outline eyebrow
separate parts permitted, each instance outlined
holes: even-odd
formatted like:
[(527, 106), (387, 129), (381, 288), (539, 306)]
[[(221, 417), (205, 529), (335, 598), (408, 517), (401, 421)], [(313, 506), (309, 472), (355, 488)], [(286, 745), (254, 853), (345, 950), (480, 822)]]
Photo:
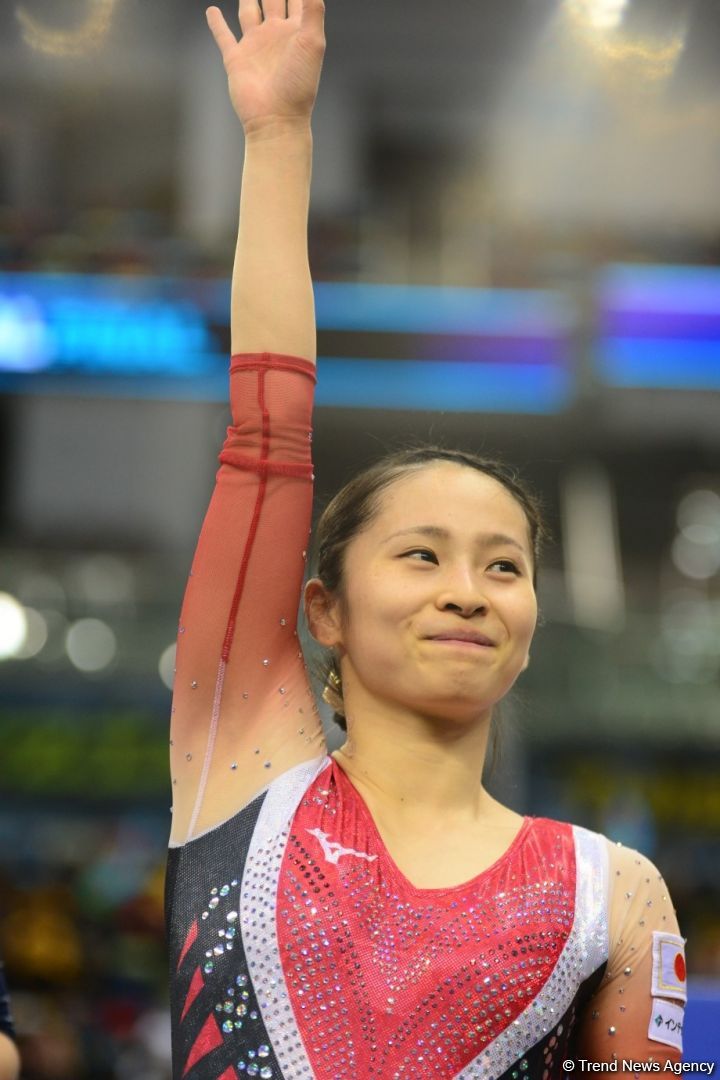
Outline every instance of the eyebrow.
[[(421, 534), (432, 538), (446, 540), (451, 538), (450, 532), (443, 527), (431, 525), (417, 525), (394, 533), (385, 538), (382, 542), (385, 543), (400, 536), (415, 534)], [(496, 532), (478, 534), (477, 538), (484, 546), (511, 545), (527, 556), (527, 550), (518, 540), (504, 533)]]

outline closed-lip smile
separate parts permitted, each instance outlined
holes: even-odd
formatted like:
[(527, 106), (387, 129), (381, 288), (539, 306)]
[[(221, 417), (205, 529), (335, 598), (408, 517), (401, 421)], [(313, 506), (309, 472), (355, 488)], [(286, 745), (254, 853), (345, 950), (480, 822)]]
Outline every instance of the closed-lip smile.
[(432, 635), (431, 639), (438, 641), (458, 642), (472, 644), (477, 646), (492, 647), (496, 644), (490, 638), (478, 631), (470, 630), (454, 630), (445, 632), (436, 635)]

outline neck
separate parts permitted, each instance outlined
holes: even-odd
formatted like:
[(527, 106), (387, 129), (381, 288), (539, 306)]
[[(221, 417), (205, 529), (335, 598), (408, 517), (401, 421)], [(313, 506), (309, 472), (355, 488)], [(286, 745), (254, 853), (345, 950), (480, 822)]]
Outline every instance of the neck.
[(459, 821), (479, 822), (498, 809), (498, 804), (484, 789), (481, 780), (486, 755), (491, 717), (489, 710), (470, 723), (461, 724), (397, 710), (385, 703), (372, 703), (359, 712), (349, 709), (347, 742), (333, 755), (343, 769), (368, 799), (393, 812), (396, 817), (436, 820), (439, 815)]

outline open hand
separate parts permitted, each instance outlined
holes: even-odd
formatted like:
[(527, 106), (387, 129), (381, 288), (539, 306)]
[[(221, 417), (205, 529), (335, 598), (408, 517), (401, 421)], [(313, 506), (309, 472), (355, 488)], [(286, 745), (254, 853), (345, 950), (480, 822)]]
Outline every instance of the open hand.
[(220, 50), (227, 74), (232, 104), (247, 135), (277, 124), (308, 123), (317, 94), (325, 46), (324, 23), (324, 0), (287, 0), (287, 16), (285, 12), (286, 0), (264, 0), (262, 12), (258, 0), (239, 0), (239, 16), (242, 38), (237, 41), (219, 8), (212, 6), (207, 11), (208, 24)]

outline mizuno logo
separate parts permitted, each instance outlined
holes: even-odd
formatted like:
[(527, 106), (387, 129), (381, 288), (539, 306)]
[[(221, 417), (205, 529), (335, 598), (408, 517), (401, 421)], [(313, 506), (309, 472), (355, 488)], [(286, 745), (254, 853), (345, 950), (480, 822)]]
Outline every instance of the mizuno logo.
[(325, 860), (333, 865), (337, 865), (341, 856), (352, 856), (366, 860), (370, 862), (376, 859), (378, 855), (371, 855), (348, 848), (343, 847), (340, 843), (328, 840), (329, 835), (318, 828), (305, 830), (317, 838), (322, 848)]

